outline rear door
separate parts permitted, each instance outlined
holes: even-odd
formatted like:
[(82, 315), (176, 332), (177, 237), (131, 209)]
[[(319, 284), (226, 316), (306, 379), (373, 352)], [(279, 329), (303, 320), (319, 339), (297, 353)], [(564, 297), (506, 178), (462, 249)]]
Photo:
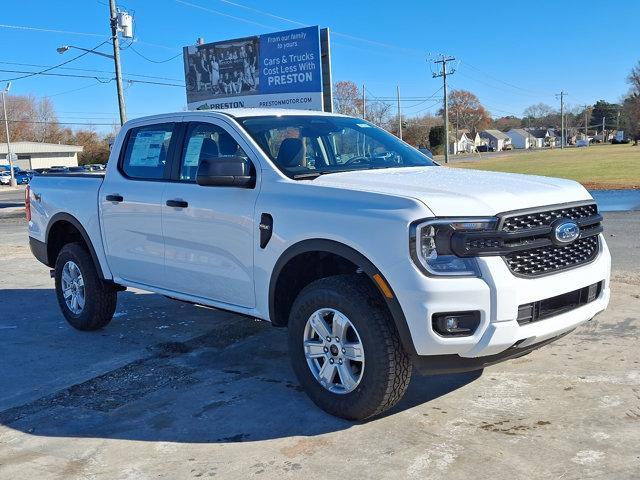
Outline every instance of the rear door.
[[(253, 307), (255, 303), (253, 276), (253, 249), (257, 226), (254, 219), (254, 209), (260, 183), (259, 170), (256, 186), (252, 188), (201, 186), (195, 183), (199, 162), (206, 158), (209, 162), (229, 156), (241, 156), (248, 157), (242, 145), (244, 140), (224, 122), (209, 117), (206, 121), (186, 123), (181, 149), (177, 149), (177, 160), (171, 182), (165, 188), (162, 196), (163, 228), (165, 247), (165, 288), (181, 293), (241, 307)], [(259, 164), (253, 159), (254, 168)]]
[(162, 213), (161, 202), (163, 192), (170, 174), (170, 158), (176, 142), (176, 133), (180, 118), (164, 120), (160, 123), (142, 125), (130, 129), (121, 148), (121, 154), (117, 165), (110, 165), (100, 193), (103, 234), (106, 256), (116, 281), (127, 283), (136, 283), (156, 287), (164, 275), (164, 247), (161, 217)]

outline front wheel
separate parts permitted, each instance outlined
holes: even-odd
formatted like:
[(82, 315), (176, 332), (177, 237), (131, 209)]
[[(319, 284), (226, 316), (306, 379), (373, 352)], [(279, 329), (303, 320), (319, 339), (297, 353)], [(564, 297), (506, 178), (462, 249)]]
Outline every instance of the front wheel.
[(395, 405), (403, 396), (408, 386), (411, 374), (411, 363), (401, 344), (393, 322), (377, 291), (359, 275), (339, 275), (318, 280), (305, 287), (295, 300), (289, 319), (289, 347), (293, 368), (300, 383), (314, 403), (330, 414), (352, 420), (360, 420), (379, 414)]
[(87, 250), (80, 243), (71, 243), (64, 246), (58, 255), (55, 266), (55, 286), (58, 303), (63, 314), (69, 323), (75, 328), (81, 330), (96, 330), (104, 327), (110, 322), (116, 309), (117, 293), (113, 287), (101, 280), (91, 257)]

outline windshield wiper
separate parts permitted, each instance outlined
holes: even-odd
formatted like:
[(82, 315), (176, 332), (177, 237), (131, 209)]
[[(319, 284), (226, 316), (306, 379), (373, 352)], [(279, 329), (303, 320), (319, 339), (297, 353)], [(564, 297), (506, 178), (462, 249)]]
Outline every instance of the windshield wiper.
[(372, 168), (353, 168), (351, 169), (324, 170), (302, 173), (293, 175), (292, 178), (296, 180), (303, 179), (313, 179), (317, 178), (322, 175), (338, 173), (350, 172), (368, 170)]
[(291, 177), (295, 180), (306, 179), (314, 179), (327, 172), (307, 172), (309, 173), (296, 174)]

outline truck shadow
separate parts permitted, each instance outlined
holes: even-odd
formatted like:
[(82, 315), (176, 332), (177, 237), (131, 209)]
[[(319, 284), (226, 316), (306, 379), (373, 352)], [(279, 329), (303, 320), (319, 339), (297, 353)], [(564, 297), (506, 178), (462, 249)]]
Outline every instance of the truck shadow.
[[(0, 365), (0, 424), (33, 435), (57, 437), (97, 438), (197, 443), (257, 441), (294, 436), (311, 436), (350, 428), (354, 423), (330, 416), (313, 405), (298, 384), (289, 364), (286, 342), (286, 330), (273, 328), (265, 322), (256, 322), (231, 314), (170, 301), (161, 296), (128, 291), (120, 294), (116, 317), (107, 328), (98, 332), (77, 332), (67, 325), (59, 311), (53, 289), (14, 289), (0, 291), (1, 301), (6, 313), (0, 320), (0, 348), (4, 358)], [(441, 397), (474, 381), (482, 372), (423, 377), (414, 376), (403, 400), (384, 416), (393, 415)]]

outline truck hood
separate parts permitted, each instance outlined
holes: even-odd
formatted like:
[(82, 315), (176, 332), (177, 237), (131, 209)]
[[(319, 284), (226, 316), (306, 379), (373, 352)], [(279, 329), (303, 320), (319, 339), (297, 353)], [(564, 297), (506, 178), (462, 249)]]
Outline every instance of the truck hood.
[(588, 200), (592, 198), (583, 186), (576, 182), (562, 179), (538, 176), (459, 169), (444, 167), (410, 167), (400, 168), (356, 171), (323, 175), (312, 181), (317, 185), (386, 194), (413, 198), (422, 202), (437, 216), (485, 216), (513, 210), (550, 205), (574, 201)]

